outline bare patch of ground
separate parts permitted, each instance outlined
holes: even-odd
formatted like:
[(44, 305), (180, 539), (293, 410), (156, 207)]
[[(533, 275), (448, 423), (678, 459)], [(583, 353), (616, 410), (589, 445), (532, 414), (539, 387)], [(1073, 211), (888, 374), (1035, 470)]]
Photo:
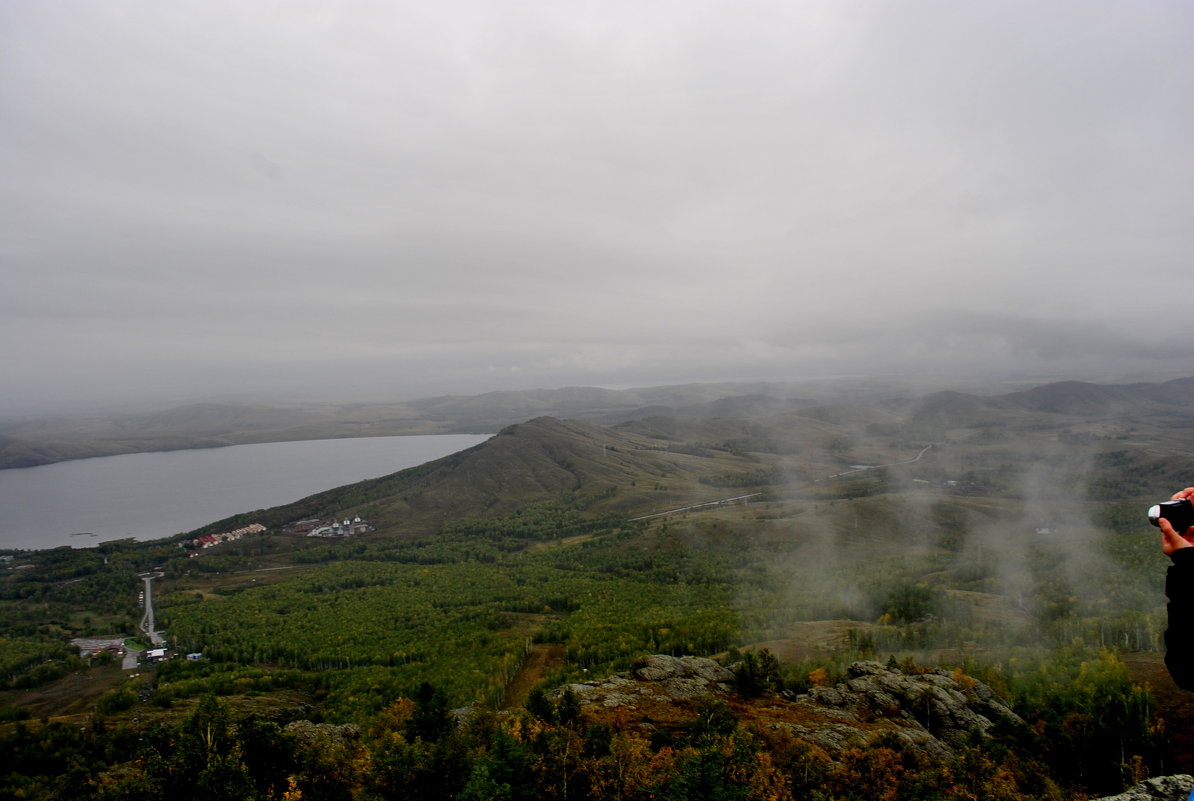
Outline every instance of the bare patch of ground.
[(944, 592), (949, 598), (969, 604), (973, 611), (973, 620), (975, 624), (995, 623), (1004, 624), (1022, 624), (1030, 619), (1026, 612), (1014, 606), (1006, 596), (995, 594), (961, 590), (948, 589)]
[(105, 692), (123, 684), (126, 676), (119, 663), (97, 666), (71, 673), (41, 687), (28, 690), (8, 691), (0, 695), (0, 703), (21, 707), (28, 710), (35, 719), (44, 717), (51, 719), (94, 712), (95, 700)]
[(521, 667), (507, 687), (502, 703), (502, 709), (511, 709), (523, 706), (531, 690), (552, 670), (563, 667), (565, 662), (565, 646), (561, 644), (534, 644), (531, 648)]
[(529, 553), (550, 548), (569, 546), (588, 541), (594, 539), (597, 535), (591, 534), (582, 534), (551, 541), (540, 541), (531, 543), (526, 549)]
[(781, 661), (805, 661), (828, 658), (848, 643), (850, 630), (861, 633), (874, 627), (872, 623), (847, 620), (827, 620), (793, 623), (788, 628), (790, 637), (757, 643), (750, 647), (757, 649), (767, 649)]

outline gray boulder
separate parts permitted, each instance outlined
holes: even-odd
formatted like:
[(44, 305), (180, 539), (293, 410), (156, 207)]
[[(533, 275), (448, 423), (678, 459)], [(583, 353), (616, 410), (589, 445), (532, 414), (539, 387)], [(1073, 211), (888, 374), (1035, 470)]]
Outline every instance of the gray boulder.
[(732, 682), (735, 674), (712, 659), (691, 656), (677, 657), (665, 655), (653, 655), (644, 658), (632, 672), (633, 676), (642, 681), (663, 681), (671, 679), (693, 679), (706, 684)]
[[(1000, 720), (1016, 726), (1024, 724), (989, 687), (974, 679), (943, 670), (907, 675), (876, 662), (859, 662), (849, 666), (846, 680), (832, 687), (818, 687), (796, 698), (770, 698), (767, 703), (787, 710), (788, 721), (770, 724), (820, 747), (831, 759), (885, 731), (909, 748), (946, 760), (974, 733), (984, 737)], [(569, 688), (582, 704), (613, 708), (637, 709), (644, 704), (682, 702), (705, 696), (733, 697), (734, 673), (709, 658), (654, 655), (638, 661), (632, 670), (601, 680), (561, 687), (548, 696), (557, 698)]]
[(1151, 778), (1140, 783), (1121, 794), (1092, 800), (1095, 801), (1186, 801), (1194, 788), (1194, 776), (1183, 774)]
[(962, 677), (959, 682), (950, 671), (936, 669), (920, 674), (906, 675), (876, 662), (856, 662), (848, 668), (846, 681), (833, 687), (817, 687), (797, 700), (807, 706), (831, 709), (859, 722), (872, 722), (879, 719), (887, 719), (909, 729), (919, 729), (927, 732), (951, 750), (961, 745), (974, 731), (985, 736), (1000, 719), (1018, 725), (1024, 722), (1003, 703), (988, 686), (969, 677)]
[(651, 655), (637, 662), (631, 671), (614, 675), (604, 680), (568, 685), (549, 693), (549, 698), (558, 699), (565, 689), (570, 689), (582, 703), (599, 704), (608, 708), (621, 707), (635, 708), (637, 703), (644, 700), (683, 700), (718, 694), (728, 693), (735, 674), (711, 659), (691, 656), (677, 657), (665, 655)]

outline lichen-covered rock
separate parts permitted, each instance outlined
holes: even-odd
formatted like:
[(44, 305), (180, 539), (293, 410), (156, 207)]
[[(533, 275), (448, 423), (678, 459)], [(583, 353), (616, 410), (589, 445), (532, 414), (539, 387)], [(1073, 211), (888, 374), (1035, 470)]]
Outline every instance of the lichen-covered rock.
[(1151, 778), (1140, 783), (1121, 794), (1102, 798), (1093, 801), (1186, 801), (1194, 788), (1194, 776), (1183, 774)]
[(985, 685), (966, 676), (961, 682), (946, 670), (931, 670), (921, 674), (906, 675), (876, 662), (857, 662), (848, 668), (846, 681), (834, 687), (818, 687), (798, 700), (803, 704), (836, 709), (859, 721), (872, 721), (883, 717), (908, 727), (923, 729), (951, 749), (961, 745), (974, 731), (984, 735), (1001, 719), (1018, 725), (1023, 721)]
[[(780, 721), (771, 724), (821, 748), (831, 759), (881, 733), (912, 749), (946, 760), (973, 734), (986, 735), (999, 720), (1014, 725), (1024, 724), (989, 687), (970, 677), (939, 669), (908, 675), (875, 662), (858, 662), (848, 667), (846, 680), (832, 687), (814, 687), (808, 694), (790, 698), (771, 698)], [(556, 699), (569, 688), (581, 703), (608, 709), (637, 709), (660, 703), (685, 702), (705, 696), (735, 697), (733, 672), (708, 658), (654, 655), (638, 661), (632, 670), (603, 680), (565, 686), (548, 695)]]
[(670, 679), (695, 679), (705, 683), (713, 682), (718, 683), (732, 682), (735, 674), (711, 659), (691, 656), (677, 657), (665, 655), (653, 655), (644, 658), (632, 672), (633, 676), (642, 681), (664, 681)]
[(729, 692), (735, 674), (711, 659), (691, 656), (675, 657), (664, 655), (653, 655), (643, 659), (628, 673), (616, 674), (603, 680), (569, 685), (549, 693), (549, 697), (557, 700), (566, 688), (571, 690), (582, 703), (595, 703), (609, 708), (625, 706), (631, 707), (644, 698), (659, 700), (679, 700), (696, 698), (712, 694)]
[[(864, 746), (876, 731), (862, 729), (857, 726), (826, 721), (814, 726), (785, 723), (773, 724), (777, 728), (785, 728), (801, 739), (818, 746), (831, 758), (835, 758), (847, 749)], [(910, 749), (924, 753), (938, 759), (949, 759), (952, 755), (951, 749), (923, 729), (915, 728), (892, 727), (884, 729)]]

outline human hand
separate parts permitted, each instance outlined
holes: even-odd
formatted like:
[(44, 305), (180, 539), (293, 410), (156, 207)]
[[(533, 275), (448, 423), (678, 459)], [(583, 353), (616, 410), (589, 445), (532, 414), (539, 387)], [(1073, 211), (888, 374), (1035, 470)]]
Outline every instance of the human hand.
[[(1180, 533), (1175, 530), (1167, 519), (1162, 519), (1157, 522), (1162, 533), (1162, 550), (1165, 555), (1169, 555), (1177, 550), (1194, 546), (1194, 526), (1189, 527), (1186, 531)], [(1180, 500), (1194, 498), (1194, 487), (1188, 487), (1172, 495), (1171, 500)]]
[(1167, 519), (1162, 518), (1157, 522), (1162, 534), (1162, 550), (1165, 555), (1170, 555), (1176, 551), (1185, 548), (1194, 547), (1194, 526), (1189, 527), (1184, 534), (1178, 534)]

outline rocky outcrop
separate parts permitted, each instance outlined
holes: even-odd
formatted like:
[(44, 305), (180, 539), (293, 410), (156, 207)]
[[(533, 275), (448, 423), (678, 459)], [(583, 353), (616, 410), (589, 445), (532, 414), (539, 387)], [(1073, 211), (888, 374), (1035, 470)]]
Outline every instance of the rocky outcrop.
[(1136, 785), (1122, 794), (1096, 799), (1092, 801), (1186, 801), (1194, 789), (1194, 777), (1184, 774), (1151, 778)]
[(853, 720), (862, 722), (882, 718), (899, 724), (911, 730), (921, 729), (950, 748), (959, 746), (975, 732), (985, 735), (1000, 720), (1019, 725), (1023, 722), (988, 686), (970, 677), (938, 669), (911, 675), (887, 668), (877, 662), (856, 662), (848, 668), (846, 681), (833, 687), (816, 687), (798, 701), (807, 705), (840, 711)]
[[(939, 669), (908, 675), (875, 662), (856, 662), (848, 668), (846, 681), (831, 687), (815, 687), (807, 695), (767, 699), (766, 725), (784, 728), (824, 750), (831, 758), (885, 730), (909, 747), (942, 758), (949, 758), (957, 747), (977, 732), (984, 736), (1000, 721), (1013, 725), (1024, 725), (1020, 718), (1006, 706), (988, 686), (970, 677)], [(650, 703), (687, 701), (708, 695), (734, 699), (734, 672), (708, 658), (655, 655), (639, 661), (632, 670), (603, 680), (567, 686), (583, 704), (633, 710)], [(557, 698), (566, 688), (561, 688), (555, 692)]]
[[(634, 707), (638, 701), (685, 700), (713, 694), (725, 694), (730, 692), (734, 676), (732, 672), (711, 659), (691, 656), (675, 657), (664, 655), (653, 655), (638, 661), (630, 672), (617, 674), (601, 681), (566, 685), (582, 703), (596, 703), (608, 708), (619, 707)], [(561, 688), (553, 693), (557, 698), (565, 688)]]

